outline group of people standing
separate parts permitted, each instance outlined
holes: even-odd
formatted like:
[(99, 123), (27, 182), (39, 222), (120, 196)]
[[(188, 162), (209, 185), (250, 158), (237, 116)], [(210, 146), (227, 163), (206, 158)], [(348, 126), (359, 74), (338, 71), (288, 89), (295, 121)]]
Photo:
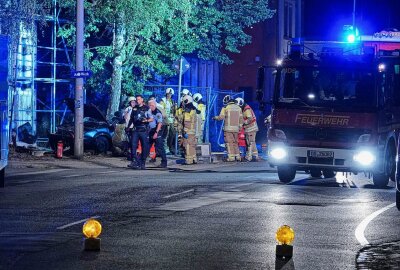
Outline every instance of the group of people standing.
[[(125, 109), (124, 114), (126, 129), (131, 145), (131, 156), (132, 162), (127, 166), (133, 169), (140, 169), (144, 170), (150, 147), (154, 142), (157, 156), (161, 157), (161, 164), (158, 166), (163, 168), (167, 167), (167, 160), (166, 155), (175, 152), (175, 138), (178, 133), (178, 145), (185, 157), (185, 164), (193, 164), (197, 163), (196, 152), (196, 145), (203, 142), (203, 132), (206, 113), (206, 107), (199, 92), (192, 96), (188, 89), (184, 89), (181, 93), (181, 101), (179, 107), (173, 100), (174, 90), (171, 88), (167, 88), (165, 94), (160, 103), (157, 103), (155, 96), (151, 96), (148, 101), (148, 105), (145, 104), (142, 95), (137, 95), (128, 99), (129, 106)], [(141, 149), (141, 153), (137, 156), (137, 150), (140, 143)]]
[[(156, 151), (156, 155), (161, 158), (161, 163), (158, 167), (167, 168), (167, 155), (172, 153), (175, 154), (175, 141), (181, 153), (185, 157), (185, 165), (196, 164), (197, 162), (196, 147), (198, 143), (203, 143), (203, 137), (204, 125), (206, 118), (206, 106), (200, 93), (192, 95), (189, 90), (185, 89), (181, 92), (180, 104), (176, 104), (173, 99), (174, 91), (172, 88), (166, 88), (165, 95), (158, 104), (155, 97), (151, 96), (146, 105), (142, 95), (137, 95), (128, 99), (129, 106), (125, 109), (124, 114), (126, 126), (126, 131), (130, 139), (131, 149), (131, 163), (127, 166), (133, 169), (146, 169), (146, 160), (149, 154), (150, 147), (154, 144)], [(255, 140), (258, 128), (255, 114), (251, 107), (241, 98), (233, 99), (230, 95), (226, 95), (223, 100), (224, 106), (218, 116), (213, 117), (214, 120), (224, 120), (224, 138), (228, 155), (227, 162), (237, 161), (241, 161), (241, 157), (239, 147), (239, 133), (244, 131), (247, 149), (245, 159), (248, 161), (255, 161), (259, 158)], [(141, 148), (141, 152), (138, 156), (137, 152), (139, 145)], [(154, 162), (155, 158), (150, 161)], [(178, 138), (177, 143), (175, 138)]]
[(258, 161), (258, 151), (256, 145), (256, 134), (258, 130), (257, 120), (253, 109), (240, 98), (233, 99), (230, 95), (226, 95), (223, 100), (224, 106), (218, 116), (213, 117), (214, 120), (224, 120), (224, 139), (226, 148), (228, 155), (227, 160), (228, 162), (241, 161), (241, 157), (239, 147), (239, 133), (244, 131), (246, 143), (246, 154), (245, 161)]

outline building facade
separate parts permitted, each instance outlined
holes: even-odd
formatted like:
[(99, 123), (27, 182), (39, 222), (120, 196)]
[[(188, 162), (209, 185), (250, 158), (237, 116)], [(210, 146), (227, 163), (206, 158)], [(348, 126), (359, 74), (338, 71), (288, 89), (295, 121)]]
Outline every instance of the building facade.
[[(240, 54), (229, 54), (234, 63), (230, 65), (222, 65), (221, 70), (220, 83), (221, 89), (230, 89), (245, 92), (245, 101), (250, 102), (255, 101), (257, 84), (257, 71), (260, 66), (271, 66), (275, 64), (277, 59), (281, 58), (287, 52), (288, 42), (292, 39), (301, 36), (302, 26), (302, 0), (270, 0), (269, 4), (271, 8), (276, 10), (274, 17), (268, 20), (261, 22), (246, 30), (246, 33), (252, 36), (252, 43), (242, 48)], [(269, 100), (272, 93), (273, 77), (271, 68), (271, 72), (267, 72), (265, 79), (264, 100)]]

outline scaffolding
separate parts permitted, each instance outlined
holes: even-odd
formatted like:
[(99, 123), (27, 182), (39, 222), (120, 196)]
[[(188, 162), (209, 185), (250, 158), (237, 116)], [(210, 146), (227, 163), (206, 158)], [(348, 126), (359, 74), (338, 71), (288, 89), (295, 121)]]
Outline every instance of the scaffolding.
[(46, 17), (48, 26), (43, 30), (45, 34), (38, 38), (36, 34), (36, 27), (33, 25), (34, 33), (31, 33), (23, 28), (23, 22), (21, 22), (20, 32), (18, 44), (13, 52), (16, 61), (12, 61), (13, 79), (14, 88), (10, 88), (9, 93), (12, 116), (12, 127), (15, 133), (18, 141), (25, 137), (18, 133), (24, 130), (26, 134), (26, 129), (21, 129), (21, 126), (30, 126), (29, 133), (32, 139), (33, 137), (38, 146), (47, 146), (48, 138), (48, 133), (55, 133), (57, 125), (62, 122), (67, 110), (63, 102), (64, 99), (72, 97), (74, 92), (71, 83), (70, 75), (73, 68), (70, 55), (73, 51), (66, 46), (65, 40), (57, 35), (58, 30), (65, 21), (59, 19), (60, 9), (57, 5), (57, 0), (53, 0), (52, 14)]

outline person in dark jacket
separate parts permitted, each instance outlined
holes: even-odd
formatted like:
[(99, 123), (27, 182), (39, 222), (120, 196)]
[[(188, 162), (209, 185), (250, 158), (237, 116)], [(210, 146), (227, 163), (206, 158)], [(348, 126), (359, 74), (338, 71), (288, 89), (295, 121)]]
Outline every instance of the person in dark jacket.
[[(132, 149), (133, 157), (132, 162), (127, 166), (133, 169), (140, 169), (145, 170), (145, 165), (147, 157), (149, 153), (149, 123), (153, 121), (153, 119), (149, 113), (149, 107), (144, 104), (144, 100), (142, 95), (137, 95), (136, 98), (137, 105), (132, 109), (130, 120), (128, 125), (129, 127), (132, 122), (134, 131), (132, 137)], [(140, 140), (141, 146), (141, 152), (140, 156), (136, 155), (138, 146)]]

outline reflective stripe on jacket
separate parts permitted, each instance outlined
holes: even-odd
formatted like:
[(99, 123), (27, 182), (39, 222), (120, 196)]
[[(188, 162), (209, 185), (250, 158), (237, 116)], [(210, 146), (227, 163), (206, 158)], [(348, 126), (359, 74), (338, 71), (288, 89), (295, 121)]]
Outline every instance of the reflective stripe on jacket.
[(183, 115), (183, 127), (184, 133), (189, 134), (193, 134), (193, 136), (196, 132), (196, 128), (197, 114), (195, 109), (193, 109), (189, 111), (185, 111)]
[(258, 127), (255, 114), (251, 107), (248, 105), (247, 104), (244, 108), (243, 112), (244, 128), (246, 133), (251, 132), (256, 132), (259, 130)]
[(224, 120), (224, 131), (231, 132), (239, 132), (240, 129), (243, 124), (243, 115), (242, 110), (238, 105), (233, 102), (229, 102), (227, 106), (223, 108), (222, 109), (219, 116), (215, 119), (220, 120)]

